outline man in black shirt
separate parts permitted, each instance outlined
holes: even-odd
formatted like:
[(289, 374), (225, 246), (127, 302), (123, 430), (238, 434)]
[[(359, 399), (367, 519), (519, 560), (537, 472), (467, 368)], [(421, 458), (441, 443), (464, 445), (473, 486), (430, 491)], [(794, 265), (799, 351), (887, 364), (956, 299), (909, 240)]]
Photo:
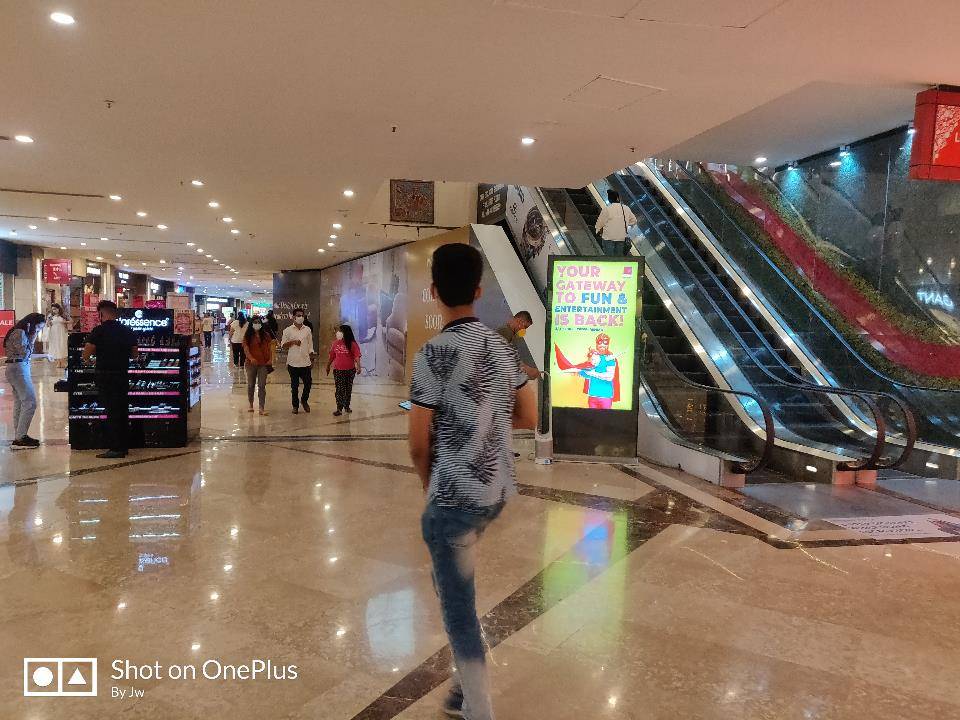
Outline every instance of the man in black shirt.
[(118, 321), (119, 312), (115, 303), (105, 300), (97, 305), (101, 322), (88, 336), (83, 349), (83, 359), (85, 363), (95, 356), (95, 378), (100, 400), (104, 407), (107, 417), (105, 428), (109, 446), (108, 451), (98, 455), (99, 458), (125, 458), (128, 452), (129, 360), (137, 358), (136, 338), (133, 331)]

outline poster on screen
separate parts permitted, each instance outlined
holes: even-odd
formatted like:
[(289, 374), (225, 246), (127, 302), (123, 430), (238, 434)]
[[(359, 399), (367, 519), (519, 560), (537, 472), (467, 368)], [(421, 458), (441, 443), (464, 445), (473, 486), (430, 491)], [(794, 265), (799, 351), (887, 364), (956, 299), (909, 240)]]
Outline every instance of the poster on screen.
[(826, 521), (875, 540), (886, 540), (920, 538), (947, 538), (960, 536), (960, 518), (942, 514), (860, 517), (825, 518)]

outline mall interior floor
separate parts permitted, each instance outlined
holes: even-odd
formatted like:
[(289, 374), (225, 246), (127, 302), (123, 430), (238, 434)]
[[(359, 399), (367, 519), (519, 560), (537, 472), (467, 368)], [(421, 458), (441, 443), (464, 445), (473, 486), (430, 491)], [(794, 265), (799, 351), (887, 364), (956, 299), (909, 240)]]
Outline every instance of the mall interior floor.
[[(352, 417), (332, 418), (332, 383), (314, 386), (314, 413), (292, 416), (285, 386), (270, 387), (267, 418), (245, 413), (245, 395), (224, 366), (213, 363), (205, 372), (202, 439), (186, 448), (134, 450), (125, 461), (98, 461), (92, 452), (71, 452), (66, 441), (65, 396), (52, 393), (53, 373), (37, 370), (41, 404), (34, 427), (44, 446), (37, 451), (0, 451), (0, 717), (14, 719), (223, 717), (246, 718), (438, 718), (451, 663), (418, 524), (424, 499), (406, 454), (403, 386), (359, 384)], [(478, 601), (489, 645), (494, 699), (500, 720), (536, 718), (945, 718), (960, 714), (959, 543), (864, 544), (834, 531), (783, 542), (772, 519), (677, 474), (643, 465), (532, 464), (529, 440), (520, 439), (519, 495), (480, 543)], [(233, 665), (260, 659), (299, 667), (297, 681), (111, 680), (109, 662), (200, 664), (211, 657)], [(22, 657), (95, 657), (101, 658), (99, 697), (28, 703), (21, 695)], [(10, 425), (10, 390), (0, 384), (0, 427)], [(143, 688), (143, 699), (110, 699), (109, 687)]]

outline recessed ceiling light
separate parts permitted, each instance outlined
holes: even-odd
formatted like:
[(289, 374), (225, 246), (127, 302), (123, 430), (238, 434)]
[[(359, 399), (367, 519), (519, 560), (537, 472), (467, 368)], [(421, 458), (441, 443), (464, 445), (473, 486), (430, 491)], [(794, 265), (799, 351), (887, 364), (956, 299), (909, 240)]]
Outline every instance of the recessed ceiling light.
[(129, 263), (123, 263), (124, 267), (130, 267)]
[(335, 246), (335, 243), (331, 241), (327, 243), (328, 247), (332, 247)]
[(139, 217), (146, 217), (147, 215), (148, 214), (144, 211), (137, 211), (136, 215)]
[(521, 142), (522, 144), (527, 146), (531, 145), (535, 143), (535, 139), (532, 137), (526, 136), (521, 138)]
[(194, 276), (189, 276), (189, 279), (192, 280), (194, 279)]
[(168, 229), (168, 226), (164, 224), (159, 224), (158, 223), (157, 228), (161, 230), (165, 230)]
[(340, 223), (333, 223), (332, 226), (334, 229), (339, 230), (342, 228), (342, 224)]
[(116, 256), (118, 258), (122, 258), (122, 255), (119, 253), (117, 253)]
[(18, 142), (27, 144), (35, 142), (31, 136), (20, 134), (22, 135), (15, 135), (14, 139)]
[(331, 240), (336, 240), (338, 236), (336, 234), (332, 234), (329, 236)]
[(830, 167), (838, 167), (842, 164), (841, 161), (833, 161), (829, 163)]
[(186, 246), (191, 247), (195, 246), (195, 243), (193, 242), (188, 242), (187, 241)]
[(325, 249), (323, 248), (318, 248), (318, 252), (323, 253), (325, 252)]
[(196, 251), (199, 254), (203, 254), (204, 251), (203, 248), (197, 248)]
[(220, 205), (218, 201), (212, 200), (213, 201), (208, 202), (208, 206), (212, 208), (218, 208)]
[(163, 259), (159, 260), (160, 264), (166, 264), (166, 261)]
[(66, 246), (60, 246), (59, 250), (65, 250), (67, 249)]
[(142, 262), (141, 265), (145, 267), (147, 266), (147, 263), (146, 262)]
[(52, 222), (56, 222), (60, 219), (58, 217), (52, 216), (48, 216), (47, 219), (48, 221)]
[(101, 261), (103, 260), (103, 257), (101, 256), (96, 256), (96, 260)]
[(107, 237), (101, 237), (100, 240), (103, 241), (109, 241), (109, 238)]
[(342, 192), (344, 196), (350, 198), (354, 196), (355, 194), (353, 190), (351, 189), (346, 189)]
[(66, 13), (57, 11), (50, 14), (49, 18), (57, 24), (66, 25), (71, 25), (75, 23), (74, 17)]
[(122, 196), (118, 194), (112, 194), (108, 196), (110, 200), (115, 201), (120, 201), (122, 200)]
[(213, 256), (210, 254), (206, 254), (205, 256), (206, 258), (210, 258)]
[(191, 182), (192, 185), (198, 187), (202, 187), (204, 184), (202, 180), (198, 179), (193, 179)]
[(239, 229), (233, 228), (235, 229), (231, 229), (231, 233), (234, 234), (238, 234), (240, 233)]
[(37, 230), (38, 228), (38, 226), (32, 224), (27, 227), (31, 230)]
[(222, 218), (222, 222), (227, 223), (231, 223), (233, 222), (233, 218), (228, 216)]
[(767, 158), (763, 156), (759, 156), (755, 158), (755, 163), (760, 164), (766, 163), (767, 162)]
[(86, 242), (81, 242), (80, 245), (84, 247), (86, 246)]
[(179, 266), (178, 269), (180, 271), (182, 271), (184, 268), (181, 266)]

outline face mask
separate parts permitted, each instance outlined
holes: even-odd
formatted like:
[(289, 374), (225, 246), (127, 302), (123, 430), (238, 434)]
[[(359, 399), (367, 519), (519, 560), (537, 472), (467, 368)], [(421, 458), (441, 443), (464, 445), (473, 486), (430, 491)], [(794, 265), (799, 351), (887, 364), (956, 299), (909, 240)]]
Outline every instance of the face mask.
[(525, 328), (522, 328), (516, 332), (516, 336), (521, 338), (525, 336), (526, 330)]
[(300, 316), (296, 316), (295, 318), (294, 316), (294, 323), (298, 326), (303, 325), (304, 321), (304, 317)]
[(253, 323), (253, 328), (255, 331), (259, 331), (262, 327), (262, 324), (260, 323)]
[(341, 340), (345, 337), (342, 331), (338, 331), (335, 333), (336, 339)]

